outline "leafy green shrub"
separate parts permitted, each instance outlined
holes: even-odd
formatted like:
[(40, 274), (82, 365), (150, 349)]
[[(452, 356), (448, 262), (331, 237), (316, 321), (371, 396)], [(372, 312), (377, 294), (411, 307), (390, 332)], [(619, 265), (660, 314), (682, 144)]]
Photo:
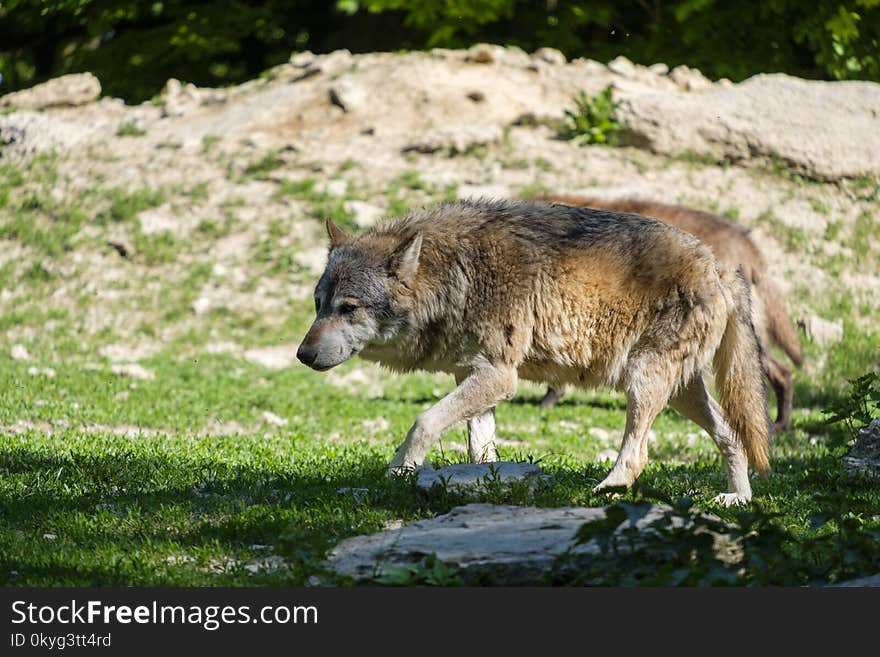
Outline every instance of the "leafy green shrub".
[(373, 581), (377, 584), (396, 586), (459, 586), (463, 585), (463, 580), (456, 568), (447, 565), (437, 558), (434, 553), (426, 557), (423, 562), (397, 566), (391, 566), (386, 568), (385, 572)]
[(853, 436), (861, 427), (866, 426), (875, 418), (880, 416), (880, 375), (876, 372), (870, 372), (862, 376), (849, 380), (849, 389), (847, 394), (841, 399), (831, 402), (825, 410), (829, 416), (827, 420), (829, 424), (844, 423)]
[(571, 140), (579, 145), (596, 144), (616, 145), (617, 141), (617, 135), (622, 125), (614, 119), (614, 113), (618, 104), (612, 98), (612, 89), (610, 85), (594, 97), (590, 99), (583, 90), (574, 98), (575, 110), (565, 110), (565, 123), (560, 132), (560, 138)]
[[(550, 583), (568, 585), (654, 586), (757, 586), (825, 585), (875, 573), (880, 553), (880, 534), (874, 521), (857, 512), (846, 490), (816, 494), (817, 505), (824, 510), (811, 516), (809, 532), (797, 531), (786, 525), (784, 515), (766, 511), (756, 501), (747, 509), (733, 511), (733, 520), (725, 521), (694, 508), (691, 498), (669, 499), (646, 487), (636, 484), (634, 502), (620, 501), (606, 508), (606, 517), (585, 523), (576, 534), (576, 545), (596, 541), (600, 554), (580, 559), (572, 552), (560, 556), (550, 576)], [(645, 521), (655, 502), (667, 504), (649, 521)]]

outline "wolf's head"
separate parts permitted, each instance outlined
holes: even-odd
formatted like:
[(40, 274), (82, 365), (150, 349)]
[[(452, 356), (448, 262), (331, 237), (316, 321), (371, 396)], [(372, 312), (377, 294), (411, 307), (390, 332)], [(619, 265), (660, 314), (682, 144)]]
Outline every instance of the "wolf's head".
[(326, 224), (330, 242), (329, 260), (315, 290), (316, 317), (298, 349), (297, 356), (300, 361), (316, 370), (324, 371), (344, 362), (372, 343), (386, 342), (394, 338), (404, 325), (410, 307), (408, 291), (412, 288), (418, 268), (422, 239), (419, 234), (402, 239), (384, 235), (348, 236), (329, 219)]

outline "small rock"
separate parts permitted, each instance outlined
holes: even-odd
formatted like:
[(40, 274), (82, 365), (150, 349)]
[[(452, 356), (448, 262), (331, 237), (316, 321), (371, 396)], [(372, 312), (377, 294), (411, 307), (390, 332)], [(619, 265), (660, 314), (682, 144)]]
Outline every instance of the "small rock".
[(192, 303), (191, 308), (195, 315), (200, 316), (207, 314), (213, 306), (213, 300), (208, 296), (203, 295), (199, 297)]
[(317, 191), (329, 194), (337, 197), (344, 196), (348, 190), (348, 182), (343, 179), (334, 179), (317, 185)]
[(373, 204), (364, 201), (352, 200), (345, 203), (346, 209), (354, 215), (354, 221), (357, 226), (361, 228), (366, 228), (374, 225), (385, 213), (383, 209)]
[(43, 538), (47, 540), (55, 540), (57, 539), (57, 535), (52, 533), (45, 533), (44, 535), (43, 533)]
[(868, 426), (861, 428), (851, 449), (843, 458), (844, 465), (847, 469), (880, 475), (880, 418), (875, 418)]
[(306, 51), (292, 53), (289, 59), (289, 63), (298, 68), (306, 68), (312, 65), (315, 60), (315, 54), (308, 50)]
[(535, 51), (534, 58), (553, 65), (563, 65), (567, 62), (565, 55), (559, 50), (547, 47), (542, 47)]
[(143, 380), (151, 380), (155, 379), (155, 373), (137, 363), (127, 363), (123, 364), (115, 364), (111, 366), (111, 371), (116, 375), (121, 377), (138, 379)]
[(20, 344), (15, 344), (11, 350), (11, 358), (14, 360), (29, 360), (30, 358), (27, 348)]
[(827, 320), (817, 316), (808, 316), (797, 323), (803, 327), (807, 338), (819, 346), (824, 347), (843, 341), (844, 335), (843, 319)]
[(32, 376), (44, 376), (48, 378), (54, 378), (56, 374), (55, 370), (49, 367), (39, 368), (34, 366), (28, 367), (28, 374)]
[(163, 115), (167, 117), (174, 117), (181, 116), (197, 108), (200, 103), (197, 94), (195, 85), (189, 83), (185, 84), (174, 78), (168, 79), (160, 94), (163, 101)]
[(362, 112), (370, 107), (371, 103), (369, 90), (351, 80), (338, 80), (329, 91), (330, 102), (339, 107), (346, 113), (351, 113)]
[(668, 75), (669, 71), (668, 65), (664, 63), (656, 63), (649, 66), (648, 70), (656, 75)]
[[(100, 355), (112, 362), (121, 363), (140, 360), (151, 357), (159, 350), (159, 344), (150, 342), (142, 342), (134, 345), (118, 344), (110, 344), (99, 347), (98, 352)], [(95, 367), (100, 370), (100, 365)]]
[(244, 352), (243, 356), (246, 361), (262, 366), (268, 369), (280, 369), (291, 367), (295, 362), (295, 355), (297, 348), (295, 345), (278, 345), (280, 346), (265, 347), (248, 349)]
[(669, 76), (682, 91), (698, 91), (711, 89), (713, 85), (711, 81), (702, 74), (699, 70), (690, 68), (684, 65), (676, 66), (670, 73)]
[(448, 151), (452, 153), (465, 153), (473, 147), (500, 143), (503, 138), (503, 131), (499, 125), (473, 125), (452, 129), (437, 129), (426, 132), (420, 138), (404, 147), (402, 152), (416, 152), (429, 154), (441, 151)]
[(255, 574), (260, 572), (280, 570), (286, 563), (283, 557), (276, 555), (271, 555), (261, 559), (243, 564), (244, 569)]
[(54, 107), (73, 107), (83, 105), (97, 100), (101, 93), (101, 86), (99, 80), (92, 74), (88, 72), (61, 76), (27, 89), (11, 93), (0, 97), (0, 107), (13, 107), (17, 109), (39, 110)]
[(316, 246), (311, 248), (298, 251), (293, 255), (295, 262), (308, 269), (311, 274), (315, 275), (319, 275), (323, 272), (327, 262), (328, 252), (326, 246)]
[(269, 411), (265, 411), (261, 414), (261, 418), (263, 422), (272, 426), (281, 427), (287, 426), (289, 424), (288, 420), (277, 415)]
[(381, 397), (384, 393), (384, 389), (382, 385), (381, 380), (374, 368), (368, 371), (366, 369), (358, 368), (344, 374), (339, 374), (335, 371), (329, 372), (325, 378), (326, 382), (330, 384), (344, 389), (352, 393), (363, 394), (370, 398), (374, 398)]
[(362, 488), (342, 487), (337, 489), (337, 493), (341, 495), (351, 495), (355, 501), (358, 501), (371, 492), (368, 488)]
[(427, 492), (446, 489), (462, 492), (468, 490), (478, 490), (496, 482), (509, 486), (514, 483), (525, 481), (532, 490), (538, 485), (551, 483), (553, 478), (542, 471), (536, 464), (500, 461), (491, 463), (475, 464), (455, 464), (435, 470), (427, 463), (416, 470), (416, 486)]
[(491, 64), (495, 62), (495, 58), (493, 54), (493, 47), (488, 44), (476, 44), (468, 50), (466, 61), (479, 64)]
[(600, 461), (606, 461), (615, 462), (618, 457), (618, 452), (613, 449), (605, 449), (598, 453), (597, 458)]
[(494, 185), (473, 185), (463, 184), (458, 186), (457, 191), (457, 196), (459, 199), (478, 198), (506, 198), (511, 196), (510, 186), (498, 184)]
[(180, 221), (168, 205), (164, 205), (153, 209), (145, 210), (139, 213), (137, 218), (140, 225), (141, 231), (145, 234), (153, 234), (165, 231), (175, 234), (179, 232), (180, 228)]
[(205, 345), (204, 349), (205, 353), (211, 354), (232, 353), (236, 353), (240, 351), (240, 346), (238, 343), (231, 341), (222, 341), (218, 342), (212, 342)]
[(636, 67), (629, 59), (621, 55), (610, 61), (607, 66), (610, 71), (625, 78), (632, 78), (636, 76)]
[(364, 420), (360, 423), (364, 430), (370, 433), (374, 433), (387, 430), (389, 428), (389, 424), (388, 420), (382, 417), (369, 420)]
[(480, 103), (485, 101), (486, 99), (485, 93), (479, 90), (475, 90), (470, 92), (465, 95), (470, 100), (476, 103)]

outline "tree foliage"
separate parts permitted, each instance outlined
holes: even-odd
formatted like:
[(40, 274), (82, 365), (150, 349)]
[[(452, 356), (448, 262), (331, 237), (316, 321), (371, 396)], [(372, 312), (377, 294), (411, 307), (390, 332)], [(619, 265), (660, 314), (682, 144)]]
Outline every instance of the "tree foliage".
[(688, 64), (711, 76), (739, 80), (759, 72), (781, 71), (812, 78), (880, 80), (880, 0), (674, 0), (603, 0), (581, 1), (541, 0), (164, 0), (130, 3), (117, 0), (7, 0), (0, 4), (0, 72), (4, 78), (0, 94), (67, 72), (90, 70), (100, 77), (106, 93), (135, 101), (151, 97), (170, 76), (206, 86), (241, 82), (286, 59), (292, 51), (309, 49), (321, 53), (345, 46), (355, 52), (438, 47), (464, 47), (479, 41), (516, 45), (530, 51), (542, 46), (556, 47), (570, 57), (590, 57), (604, 62), (620, 54), (642, 63)]

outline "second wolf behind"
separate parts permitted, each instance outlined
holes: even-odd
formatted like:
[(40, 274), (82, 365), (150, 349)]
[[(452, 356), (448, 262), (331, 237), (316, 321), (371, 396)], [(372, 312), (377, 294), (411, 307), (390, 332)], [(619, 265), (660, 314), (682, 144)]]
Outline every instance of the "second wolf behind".
[[(787, 315), (780, 292), (768, 275), (766, 260), (745, 229), (719, 215), (686, 207), (633, 198), (611, 200), (575, 195), (547, 195), (539, 197), (543, 201), (629, 213), (651, 217), (677, 227), (695, 236), (710, 248), (720, 263), (731, 268), (742, 266), (752, 289), (753, 321), (762, 349), (762, 368), (774, 391), (777, 404), (777, 417), (772, 428), (774, 433), (790, 429), (793, 400), (792, 371), (770, 352), (770, 344), (779, 346), (798, 368), (803, 364), (803, 352), (797, 330)], [(549, 388), (541, 403), (542, 407), (552, 407), (565, 395), (565, 388)]]

